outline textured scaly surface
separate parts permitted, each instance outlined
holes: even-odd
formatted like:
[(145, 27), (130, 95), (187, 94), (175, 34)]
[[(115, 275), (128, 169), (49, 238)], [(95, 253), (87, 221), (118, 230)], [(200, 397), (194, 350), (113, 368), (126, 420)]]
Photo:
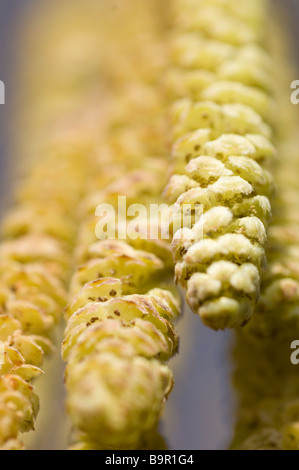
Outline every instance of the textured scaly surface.
[[(157, 46), (155, 20), (148, 2), (133, 12), (134, 2), (128, 2), (122, 8), (127, 20), (124, 30), (122, 24), (114, 24), (113, 31), (118, 31), (117, 56), (126, 62), (126, 66), (107, 91), (109, 102), (106, 115), (107, 126), (97, 147), (97, 156), (94, 163), (99, 169), (99, 177), (90, 178), (89, 190), (80, 205), (82, 221), (76, 249), (76, 262), (78, 266), (71, 283), (71, 299), (66, 310), (67, 322), (62, 349), (63, 358), (67, 361), (66, 371), (67, 409), (71, 420), (77, 432), (74, 438), (80, 441), (71, 448), (80, 449), (94, 448), (130, 449), (156, 446), (158, 441), (152, 439), (166, 399), (173, 385), (173, 375), (165, 363), (178, 349), (178, 338), (173, 324), (179, 312), (178, 300), (168, 288), (172, 284), (173, 266), (170, 245), (167, 240), (127, 236), (118, 240), (119, 226), (116, 231), (116, 239), (97, 240), (95, 233), (99, 218), (94, 216), (97, 205), (103, 203), (110, 204), (117, 212), (118, 196), (127, 196), (127, 206), (133, 203), (143, 204), (148, 210), (151, 202), (158, 203), (167, 178), (168, 166), (164, 143), (161, 97), (156, 85), (162, 65), (155, 59), (162, 55), (162, 46)], [(112, 61), (110, 67), (106, 64), (105, 73), (113, 77), (115, 65)], [(150, 221), (146, 220), (141, 228), (148, 232)], [(135, 58), (140, 56), (137, 71), (135, 67)], [(107, 33), (108, 44), (111, 33)]]
[(183, 212), (185, 203), (190, 205), (192, 212), (200, 203), (204, 213), (193, 222), (192, 227), (174, 230), (173, 241), (176, 279), (186, 290), (186, 298), (192, 310), (199, 315), (205, 324), (216, 330), (244, 326), (250, 319), (260, 291), (261, 273), (265, 270), (266, 260), (264, 246), (267, 239), (267, 227), (271, 211), (269, 199), (273, 190), (271, 169), (276, 152), (273, 142), (275, 100), (272, 96), (271, 68), (274, 62), (262, 46), (264, 39), (264, 24), (267, 18), (266, 1), (240, 2), (241, 7), (231, 0), (207, 1), (178, 0), (174, 2), (174, 25), (172, 33), (172, 60), (175, 65), (165, 80), (165, 87), (171, 97), (180, 99), (174, 103), (171, 120), (173, 148), (172, 152), (174, 173), (165, 190), (166, 198)]
[[(23, 133), (16, 144), (17, 157), (14, 164), (23, 169), (19, 180), (17, 193), (13, 207), (4, 218), (1, 229), (2, 237), (0, 245), (0, 339), (4, 344), (4, 363), (0, 365), (0, 448), (5, 449), (18, 449), (23, 447), (19, 433), (33, 429), (39, 405), (32, 380), (40, 374), (44, 356), (53, 351), (57, 327), (63, 317), (63, 310), (67, 302), (67, 288), (73, 261), (72, 254), (77, 233), (77, 207), (83, 195), (88, 169), (87, 161), (90, 150), (90, 137), (83, 131), (86, 119), (86, 106), (81, 106), (91, 85), (69, 86), (78, 80), (82, 72), (74, 65), (82, 60), (82, 50), (78, 49), (76, 54), (63, 60), (65, 72), (58, 66), (68, 33), (57, 26), (55, 39), (48, 40), (49, 30), (39, 31), (39, 26), (43, 30), (43, 15), (38, 14), (38, 19), (26, 40), (23, 51), (23, 57), (33, 57), (35, 75), (30, 77), (32, 67), (21, 63), (19, 72), (22, 79), (22, 90), (18, 103), (18, 120)], [(36, 38), (40, 32), (45, 54), (36, 51)], [(49, 68), (56, 69), (61, 73), (48, 75)], [(51, 24), (52, 12), (46, 21)], [(79, 136), (76, 131), (76, 126), (82, 130)]]
[(255, 449), (299, 450), (299, 397), (298, 366), (291, 362), (292, 342), (298, 339), (299, 327), (298, 317), (299, 307), (299, 289), (298, 250), (299, 246), (298, 215), (299, 188), (298, 181), (298, 116), (297, 109), (290, 103), (288, 90), (292, 78), (297, 73), (286, 60), (289, 42), (276, 22), (269, 31), (271, 52), (275, 55), (276, 69), (276, 79), (279, 95), (280, 122), (277, 146), (279, 157), (275, 171), (275, 178), (277, 189), (273, 204), (273, 221), (269, 228), (269, 240), (266, 251), (268, 260), (268, 265), (261, 284), (261, 297), (252, 320), (240, 333), (234, 349), (234, 360), (236, 367), (234, 378), (238, 400), (237, 420), (232, 448), (236, 449), (257, 450)]

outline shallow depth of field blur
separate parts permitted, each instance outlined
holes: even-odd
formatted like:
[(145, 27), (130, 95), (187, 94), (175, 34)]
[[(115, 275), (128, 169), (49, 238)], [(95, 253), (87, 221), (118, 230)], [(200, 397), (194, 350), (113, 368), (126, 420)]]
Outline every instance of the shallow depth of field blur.
[[(174, 389), (170, 396), (165, 409), (161, 430), (167, 441), (170, 449), (225, 449), (229, 444), (232, 436), (234, 415), (234, 395), (230, 383), (231, 365), (229, 361), (231, 332), (214, 332), (203, 326), (200, 320), (187, 309), (177, 328), (181, 338), (179, 355), (170, 362), (176, 380)], [(15, 172), (14, 163), (15, 159), (11, 143), (19, 131), (14, 122), (13, 107), (17, 90), (21, 85), (15, 72), (15, 61), (21, 46), (19, 34), (23, 24), (28, 20), (35, 7), (52, 0), (0, 0), (0, 78), (6, 85), (6, 105), (0, 105), (0, 176), (1, 214), (9, 206), (11, 194), (11, 180)], [(284, 0), (283, 5), (289, 18), (289, 23), (293, 36), (293, 54), (296, 59), (296, 46), (299, 46), (299, 33), (296, 22), (299, 18), (299, 0)], [(50, 425), (54, 427), (48, 435), (48, 439), (35, 442), (34, 448), (65, 448), (66, 442), (57, 442), (54, 419)], [(51, 402), (60, 410), (62, 401), (62, 366), (56, 382), (56, 399)], [(34, 61), (27, 57), (28, 68), (34, 71)], [(48, 72), (55, 74), (55, 69)], [(297, 58), (299, 64), (299, 48)], [(229, 428), (232, 434), (227, 434)], [(31, 113), (29, 108), (26, 112)]]

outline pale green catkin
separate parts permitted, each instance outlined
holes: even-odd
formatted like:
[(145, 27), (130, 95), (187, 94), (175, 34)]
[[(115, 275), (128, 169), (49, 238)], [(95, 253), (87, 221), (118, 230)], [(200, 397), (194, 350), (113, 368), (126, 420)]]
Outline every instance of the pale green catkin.
[[(75, 73), (74, 62), (80, 61), (81, 50), (64, 61), (64, 76), (56, 60), (70, 31), (66, 32), (64, 23), (61, 37), (58, 33), (59, 24), (54, 29), (51, 16), (39, 14), (29, 22), (35, 45), (26, 42), (28, 31), (23, 33), (26, 37), (22, 58), (29, 54), (35, 65), (35, 75), (28, 77), (28, 62), (19, 65), (22, 87), (16, 114), (21, 128), (26, 130), (17, 137), (17, 157), (14, 164), (25, 167), (27, 173), (19, 179), (14, 206), (3, 219), (1, 230), (2, 238), (0, 245), (0, 338), (4, 346), (4, 363), (0, 365), (0, 449), (23, 449), (20, 432), (33, 430), (39, 406), (39, 401), (32, 380), (42, 373), (41, 369), (44, 357), (53, 351), (57, 326), (61, 322), (63, 310), (67, 302), (67, 284), (72, 266), (72, 253), (77, 234), (78, 213), (76, 209), (83, 194), (88, 170), (87, 160), (90, 150), (90, 140), (84, 129), (86, 106), (82, 106), (82, 93), (86, 95), (86, 83), (80, 87), (67, 87), (66, 75), (72, 81), (82, 73), (79, 67)], [(49, 78), (49, 69), (61, 71)], [(43, 55), (35, 49), (43, 42)], [(81, 102), (79, 113), (72, 107)], [(39, 28), (44, 22), (45, 27), (41, 35)], [(31, 106), (23, 108), (28, 99)], [(76, 127), (82, 131), (79, 136), (76, 131)]]
[[(89, 190), (80, 205), (82, 221), (75, 254), (77, 266), (70, 285), (70, 301), (66, 310), (67, 323), (62, 348), (63, 359), (67, 362), (65, 379), (67, 392), (66, 405), (75, 432), (73, 449), (140, 449), (158, 445), (155, 432), (165, 402), (173, 384), (172, 372), (165, 363), (178, 350), (178, 338), (174, 324), (180, 310), (179, 303), (172, 291), (173, 266), (170, 243), (166, 240), (126, 236), (118, 240), (119, 227), (116, 226), (115, 239), (97, 240), (95, 232), (100, 219), (94, 215), (97, 205), (102, 203), (111, 204), (117, 212), (119, 194), (127, 197), (127, 206), (133, 203), (143, 204), (148, 210), (151, 202), (157, 203), (166, 182), (169, 164), (164, 150), (164, 134), (162, 128), (163, 104), (153, 82), (161, 71), (161, 64), (155, 64), (157, 51), (160, 56), (162, 45), (157, 47), (153, 20), (148, 11), (149, 4), (144, 3), (138, 10), (130, 11), (135, 2), (127, 2), (123, 13), (141, 28), (131, 45), (133, 30), (126, 34), (127, 23), (117, 28), (119, 44), (118, 56), (122, 57), (122, 47), (126, 47), (126, 73), (114, 81), (105, 118), (109, 128), (102, 132), (101, 141), (96, 144), (94, 164), (100, 170), (98, 178), (90, 178)], [(147, 220), (138, 230), (147, 234), (152, 221)], [(140, 53), (143, 56), (136, 71), (135, 59)], [(112, 75), (115, 64), (111, 63), (112, 71), (106, 66), (105, 72)], [(110, 30), (104, 42), (109, 44)], [(145, 43), (137, 41), (139, 34)], [(147, 156), (152, 152), (156, 157)]]
[(298, 137), (292, 139), (289, 133), (290, 141), (282, 146), (285, 158), (277, 174), (277, 196), (274, 202), (274, 219), (269, 231), (269, 243), (267, 247), (268, 265), (261, 286), (261, 297), (252, 320), (242, 331), (234, 351), (234, 360), (236, 364), (235, 383), (239, 401), (236, 428), (232, 448), (252, 450), (260, 449), (299, 450), (299, 411), (298, 396), (299, 388), (297, 366), (291, 363), (291, 343), (298, 338), (299, 326), (298, 320), (299, 304), (298, 243), (298, 229), (294, 222), (299, 192), (294, 170), (298, 167), (297, 154), (295, 159), (294, 150), (298, 144)]
[(232, 449), (255, 450), (259, 449), (276, 450), (299, 450), (299, 406), (298, 399), (299, 387), (297, 366), (293, 361), (299, 357), (291, 346), (294, 340), (298, 340), (299, 326), (298, 318), (299, 308), (299, 282), (298, 259), (299, 247), (298, 214), (299, 187), (298, 182), (298, 118), (297, 109), (289, 101), (289, 84), (294, 73), (286, 59), (289, 45), (280, 26), (275, 21), (272, 30), (271, 50), (275, 55), (276, 67), (278, 71), (277, 84), (280, 90), (279, 96), (279, 137), (277, 146), (279, 158), (275, 172), (275, 179), (277, 187), (276, 196), (273, 201), (273, 221), (269, 228), (269, 240), (266, 251), (268, 260), (268, 265), (261, 284), (261, 297), (252, 320), (240, 333), (234, 351), (234, 360), (236, 367), (234, 379), (238, 398), (237, 421), (232, 445)]
[[(203, 211), (202, 215), (192, 222), (192, 227), (174, 230), (173, 243), (176, 279), (186, 290), (186, 298), (192, 310), (199, 314), (205, 324), (214, 329), (220, 329), (244, 326), (250, 319), (259, 296), (261, 277), (266, 265), (264, 245), (267, 239), (267, 227), (271, 212), (269, 199), (273, 192), (272, 167), (276, 152), (273, 142), (273, 114), (276, 104), (271, 92), (271, 69), (273, 65), (271, 57), (263, 48), (264, 36), (263, 24), (267, 18), (266, 2), (241, 2), (250, 21), (245, 18), (241, 9), (229, 0), (207, 2), (203, 1), (178, 0), (174, 2), (174, 19), (172, 55), (175, 66), (165, 81), (165, 86), (172, 98), (181, 97), (173, 106), (171, 125), (174, 142), (172, 152), (174, 173), (165, 190), (166, 198), (183, 212), (185, 203), (193, 210), (200, 204)], [(176, 93), (181, 84), (186, 95)]]
[[(84, 261), (73, 276), (72, 287), (73, 297), (66, 310), (68, 321), (62, 346), (63, 358), (67, 361), (66, 378), (66, 385), (68, 393), (67, 406), (72, 422), (83, 434), (83, 442), (89, 442), (93, 448), (135, 448), (140, 445), (143, 435), (151, 431), (157, 424), (165, 400), (172, 387), (172, 375), (169, 368), (161, 364), (167, 360), (177, 351), (178, 339), (173, 323), (179, 313), (178, 302), (171, 292), (162, 288), (165, 281), (171, 278), (171, 256), (169, 247), (161, 245), (159, 240), (128, 240), (105, 240), (89, 243), (80, 249)], [(162, 179), (159, 189), (162, 189), (164, 179), (161, 172), (155, 172), (155, 179)], [(128, 192), (132, 189), (130, 173), (127, 174)], [(135, 200), (142, 201), (142, 188), (139, 181), (139, 197)], [(108, 189), (106, 199), (102, 193), (103, 202), (111, 202)], [(157, 197), (158, 192), (153, 191), (152, 197)], [(142, 250), (137, 247), (142, 242)], [(149, 182), (144, 180), (145, 186)]]
[[(19, 433), (33, 429), (38, 407), (38, 399), (31, 384), (32, 379), (42, 373), (41, 367), (45, 355), (53, 350), (53, 345), (55, 328), (62, 317), (61, 312), (67, 301), (66, 282), (71, 265), (71, 250), (75, 237), (75, 219), (70, 215), (74, 204), (78, 204), (83, 170), (80, 160), (74, 162), (71, 145), (65, 152), (63, 143), (55, 148), (55, 156), (45, 154), (43, 161), (35, 164), (28, 174), (15, 207), (5, 218), (2, 225), (3, 238), (0, 247), (0, 296), (1, 300), (0, 323), (0, 339), (4, 345), (4, 363), (0, 365), (0, 447), (4, 449), (20, 448)], [(62, 192), (61, 184), (56, 175), (62, 170), (67, 171)]]

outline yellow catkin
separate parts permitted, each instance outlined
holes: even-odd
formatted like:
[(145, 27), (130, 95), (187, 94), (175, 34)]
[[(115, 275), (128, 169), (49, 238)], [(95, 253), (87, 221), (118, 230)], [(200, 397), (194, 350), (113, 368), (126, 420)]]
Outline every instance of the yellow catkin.
[(258, 340), (273, 338), (279, 339), (298, 331), (299, 272), (298, 267), (298, 244), (299, 240), (297, 208), (299, 189), (296, 174), (296, 168), (298, 168), (297, 153), (298, 139), (295, 133), (292, 137), (288, 131), (289, 141), (279, 145), (279, 151), (284, 157), (283, 164), (278, 165), (276, 178), (277, 186), (277, 194), (273, 203), (273, 221), (269, 228), (268, 242), (266, 251), (268, 260), (267, 269), (263, 277), (261, 287), (261, 296), (253, 319), (244, 330), (244, 334), (252, 339), (256, 338)]
[[(233, 448), (298, 448), (297, 380), (291, 366), (287, 365), (285, 337), (271, 357), (272, 338), (281, 338), (282, 329), (297, 327), (298, 273), (295, 262), (297, 255), (297, 231), (293, 224), (295, 208), (291, 201), (297, 190), (293, 174), (286, 169), (277, 175), (278, 197), (274, 206), (274, 223), (269, 230), (268, 268), (261, 283), (260, 277), (265, 268), (265, 246), (271, 209), (269, 200), (273, 192), (272, 169), (276, 153), (273, 136), (277, 134), (277, 90), (271, 74), (274, 58), (265, 49), (267, 2), (259, 0), (174, 0), (170, 2), (172, 31), (166, 41), (167, 55), (157, 29), (165, 10), (155, 2), (122, 2), (117, 15), (96, 1), (88, 0), (88, 9), (67, 0), (48, 9), (47, 21), (56, 27), (38, 31), (44, 41), (44, 52), (36, 64), (45, 80), (29, 78), (28, 95), (33, 104), (24, 142), (24, 155), (36, 156), (18, 192), (17, 205), (4, 220), (0, 248), (0, 339), (4, 344), (4, 363), (0, 367), (0, 447), (4, 449), (22, 449), (18, 433), (32, 429), (38, 409), (38, 401), (31, 380), (40, 374), (44, 354), (52, 350), (53, 333), (66, 300), (66, 287), (74, 260), (77, 267), (73, 273), (65, 313), (67, 321), (62, 349), (66, 365), (67, 409), (75, 430), (74, 449), (136, 449), (164, 447), (156, 431), (164, 403), (173, 385), (172, 373), (165, 363), (178, 349), (178, 338), (173, 324), (179, 313), (179, 303), (169, 284), (173, 270), (170, 247), (166, 240), (134, 238), (96, 240), (97, 204), (108, 203), (117, 209), (117, 195), (127, 196), (127, 204), (138, 202), (148, 208), (150, 203), (159, 201), (168, 171), (164, 130), (171, 129), (173, 175), (163, 193), (169, 202), (182, 211), (184, 204), (202, 204), (203, 213), (190, 229), (173, 230), (172, 249), (176, 266), (175, 276), (185, 289), (188, 303), (207, 325), (215, 329), (244, 326), (250, 318), (262, 290), (256, 316), (244, 331), (244, 340), (237, 348), (241, 366), (235, 382), (241, 393), (241, 416)], [(248, 348), (259, 337), (271, 338), (270, 342), (251, 353)], [(174, 103), (166, 126), (163, 118), (167, 100)], [(281, 376), (288, 384), (282, 392), (279, 386)], [(106, 19), (98, 29), (98, 14)], [(289, 153), (289, 169), (296, 159)], [(52, 79), (48, 68), (59, 71)], [(147, 221), (138, 228), (148, 232)], [(270, 382), (274, 393), (266, 391)], [(165, 58), (171, 66), (165, 71)], [(268, 367), (274, 356), (275, 367)]]
[(266, 262), (264, 246), (267, 239), (267, 227), (271, 211), (269, 199), (273, 192), (272, 167), (276, 152), (273, 142), (274, 121), (273, 114), (276, 104), (271, 77), (272, 58), (263, 47), (264, 39), (263, 24), (267, 17), (266, 1), (240, 2), (240, 7), (230, 0), (210, 1), (177, 0), (173, 2), (174, 27), (171, 35), (173, 39), (170, 51), (174, 66), (165, 80), (164, 86), (173, 100), (181, 98), (173, 104), (170, 123), (173, 143), (172, 152), (174, 173), (165, 190), (165, 196), (182, 214), (186, 203), (194, 210), (199, 203), (203, 210), (202, 215), (193, 220), (192, 227), (174, 230), (173, 241), (176, 279), (186, 290), (186, 298), (192, 310), (199, 315), (205, 324), (216, 330), (241, 326), (248, 322), (259, 297), (260, 277), (265, 268)]
[[(44, 44), (44, 54), (27, 44), (35, 63), (35, 77), (26, 76), (25, 70), (31, 69), (27, 64), (20, 66), (24, 96), (20, 96), (19, 121), (22, 122), (22, 115), (26, 114), (25, 133), (18, 139), (16, 163), (20, 162), (25, 174), (20, 178), (14, 206), (3, 219), (1, 230), (2, 236), (0, 247), (0, 338), (4, 346), (4, 363), (0, 365), (0, 448), (7, 449), (22, 448), (19, 433), (33, 429), (39, 406), (32, 380), (40, 374), (44, 356), (52, 351), (55, 340), (55, 329), (63, 317), (62, 313), (67, 301), (67, 285), (72, 265), (72, 254), (77, 231), (78, 204), (83, 194), (88, 168), (87, 162), (90, 149), (90, 137), (84, 130), (84, 124), (87, 120), (86, 106), (80, 106), (80, 113), (74, 110), (82, 98), (82, 87), (86, 97), (86, 85), (72, 88), (69, 102), (59, 99), (62, 90), (66, 84), (64, 75), (57, 74), (49, 80), (48, 68), (56, 69), (57, 59), (66, 36), (59, 37), (58, 28), (56, 32), (59, 38), (51, 41), (52, 55), (49, 55), (47, 40)], [(71, 80), (76, 80), (72, 61), (79, 58), (73, 57), (64, 62), (64, 71), (68, 70)], [(31, 103), (26, 112), (20, 105), (27, 100)], [(57, 105), (52, 107), (48, 100), (49, 96), (55, 101)], [(76, 127), (83, 129), (79, 136), (76, 132)]]
[[(151, 28), (152, 6), (149, 2), (145, 8), (136, 2), (123, 4), (117, 13), (91, 0), (87, 8), (78, 2), (66, 2), (53, 2), (43, 11), (37, 13), (36, 26), (29, 35), (28, 49), (35, 44), (37, 35), (43, 46), (43, 54), (36, 56), (35, 69), (39, 71), (38, 78), (30, 76), (24, 80), (26, 95), (21, 97), (24, 106), (29, 101), (31, 113), (25, 124), (26, 132), (19, 147), (27, 159), (30, 154), (32, 161), (28, 175), (19, 189), (18, 205), (7, 217), (3, 225), (3, 243), (0, 247), (1, 265), (1, 297), (4, 311), (1, 317), (1, 332), (5, 348), (5, 363), (2, 368), (1, 437), (4, 448), (22, 446), (17, 442), (18, 431), (32, 429), (38, 406), (30, 378), (40, 373), (43, 351), (50, 350), (54, 325), (59, 321), (66, 297), (65, 287), (71, 270), (74, 250), (76, 263), (83, 263), (84, 280), (80, 267), (73, 277), (71, 289), (74, 311), (67, 326), (66, 341), (70, 350), (64, 353), (69, 360), (66, 376), (69, 389), (68, 404), (74, 424), (83, 428), (89, 438), (101, 445), (108, 426), (123, 415), (118, 434), (107, 434), (106, 446), (145, 446), (143, 433), (150, 434), (155, 428), (173, 381), (171, 371), (162, 363), (176, 352), (178, 339), (172, 323), (178, 312), (178, 304), (171, 292), (165, 289), (172, 264), (169, 244), (159, 240), (135, 240), (132, 244), (118, 241), (95, 243), (94, 206), (106, 200), (114, 203), (117, 193), (127, 194), (129, 201), (142, 202), (147, 205), (161, 193), (168, 166), (159, 160), (164, 141), (161, 105), (156, 88), (161, 61)], [(104, 299), (108, 283), (97, 283), (100, 273), (92, 268), (96, 265), (108, 280), (114, 275), (110, 288), (113, 319), (119, 317), (117, 337), (113, 332), (117, 326), (108, 319), (99, 330), (91, 317), (91, 327), (77, 337), (81, 350), (73, 342), (78, 331), (73, 322), (84, 318), (77, 315), (76, 302), (87, 304), (85, 293), (91, 286), (89, 296)], [(119, 414), (113, 407), (106, 423), (101, 421), (101, 410), (93, 409), (90, 422), (84, 418), (83, 400), (77, 402), (94, 368), (94, 359), (103, 370), (108, 367), (107, 383), (101, 374), (93, 376), (94, 393), (101, 389), (104, 395), (113, 383), (118, 387), (121, 376), (127, 387), (127, 401), (131, 408), (112, 394), (106, 398), (119, 407)], [(104, 337), (102, 354), (87, 350), (89, 333), (94, 331), (94, 338)], [(91, 352), (85, 368), (80, 366), (80, 351)], [(78, 245), (74, 246), (78, 220), (82, 221)], [(134, 63), (139, 57), (142, 64), (137, 78)], [(99, 31), (99, 16), (103, 14), (105, 21)], [(123, 13), (131, 18), (127, 25), (123, 21)], [(158, 154), (156, 158), (145, 158), (144, 154)], [(124, 317), (124, 310), (136, 319)], [(98, 435), (98, 425), (102, 425), (102, 434)], [(49, 76), (48, 69), (59, 71)], [(119, 35), (111, 35), (110, 30), (118, 31)], [(123, 41), (122, 55), (118, 50)], [(132, 375), (136, 381), (127, 382)], [(136, 46), (136, 36), (141, 37)], [(108, 36), (109, 46), (104, 42)]]
[(231, 448), (235, 450), (299, 450), (298, 427), (299, 408), (298, 397), (299, 388), (297, 366), (292, 364), (290, 360), (291, 351), (289, 338), (279, 342), (273, 340), (265, 341), (258, 347), (253, 347), (251, 342), (243, 338), (239, 339), (235, 347), (233, 356), (236, 366), (234, 377), (234, 384), (238, 399), (237, 418), (233, 440)]
[(234, 349), (234, 359), (236, 367), (234, 378), (238, 400), (237, 419), (232, 448), (250, 450), (262, 449), (277, 450), (299, 450), (299, 410), (298, 397), (299, 389), (297, 365), (291, 362), (292, 342), (298, 339), (299, 327), (298, 319), (299, 297), (298, 248), (298, 210), (299, 187), (297, 178), (298, 162), (297, 148), (299, 143), (297, 130), (298, 116), (296, 108), (290, 103), (289, 84), (295, 72), (290, 70), (290, 65), (286, 60), (288, 43), (281, 28), (275, 22), (270, 30), (271, 50), (275, 56), (277, 75), (277, 85), (280, 90), (279, 96), (280, 122), (277, 148), (280, 157), (275, 172), (277, 189), (273, 204), (273, 221), (269, 228), (269, 240), (266, 251), (268, 260), (268, 265), (261, 284), (261, 297), (252, 320), (240, 333)]
[[(68, 216), (74, 203), (78, 203), (78, 190), (80, 186), (81, 172), (76, 174), (76, 169), (68, 153), (56, 152), (57, 159), (45, 157), (43, 163), (34, 166), (27, 178), (15, 209), (5, 219), (3, 225), (3, 237), (0, 246), (0, 270), (1, 276), (0, 293), (1, 297), (0, 338), (4, 345), (4, 362), (0, 367), (1, 390), (0, 401), (3, 412), (0, 423), (0, 445), (6, 445), (7, 439), (17, 438), (19, 430), (23, 432), (32, 429), (38, 406), (37, 398), (30, 383), (32, 379), (40, 374), (44, 355), (51, 352), (54, 329), (61, 318), (61, 314), (67, 298), (65, 286), (71, 264), (71, 243), (75, 233), (72, 217)], [(69, 198), (64, 198), (64, 208), (61, 199), (61, 183), (57, 180), (55, 172), (59, 173), (61, 166), (69, 172), (63, 184)], [(12, 426), (7, 430), (5, 409), (12, 422)], [(48, 177), (54, 172), (54, 182), (46, 181), (41, 175)], [(55, 211), (55, 216), (51, 217), (51, 210)], [(37, 222), (31, 224), (32, 219)]]
[[(159, 240), (102, 240), (80, 246), (83, 262), (74, 275), (71, 285), (73, 296), (66, 310), (66, 314), (69, 319), (62, 348), (63, 358), (67, 361), (66, 378), (66, 385), (68, 393), (67, 406), (72, 421), (96, 448), (133, 448), (138, 445), (143, 435), (156, 426), (164, 402), (172, 386), (172, 375), (168, 367), (161, 364), (177, 351), (178, 340), (173, 323), (179, 312), (179, 305), (170, 291), (154, 286), (162, 286), (171, 276), (171, 257), (169, 247), (163, 247)], [(140, 192), (136, 191), (137, 201), (142, 202), (142, 183), (138, 181)], [(132, 190), (130, 174), (127, 174), (128, 191)], [(109, 189), (105, 198), (103, 194), (103, 203), (109, 200)], [(152, 192), (152, 198), (157, 197), (159, 193)], [(156, 172), (156, 180), (162, 176)], [(142, 250), (137, 246), (142, 242)], [(146, 199), (150, 194), (147, 188)], [(164, 177), (161, 182), (160, 189), (163, 185)], [(123, 188), (122, 195), (126, 194)]]
[[(162, 53), (162, 45), (158, 48), (155, 37), (157, 27), (148, 2), (132, 13), (130, 9), (133, 4), (128, 2), (124, 11), (128, 20), (124, 28), (119, 24), (117, 57), (125, 58), (126, 66), (105, 93), (109, 98), (106, 116), (107, 127), (95, 148), (96, 157), (93, 163), (99, 172), (89, 178), (88, 191), (80, 205), (81, 221), (75, 256), (78, 267), (73, 276), (70, 288), (71, 299), (66, 309), (67, 322), (62, 349), (63, 359), (67, 362), (65, 379), (67, 392), (66, 406), (74, 428), (78, 429), (80, 442), (71, 447), (77, 449), (100, 448), (131, 449), (159, 445), (151, 436), (145, 444), (145, 437), (154, 435), (166, 399), (173, 385), (173, 375), (165, 363), (178, 349), (178, 338), (173, 324), (179, 313), (179, 302), (168, 286), (172, 283), (173, 265), (169, 241), (157, 238), (130, 237), (127, 233), (123, 239), (118, 239), (119, 226), (116, 230), (115, 239), (97, 240), (95, 233), (99, 217), (95, 217), (96, 206), (102, 203), (110, 204), (117, 212), (118, 196), (126, 196), (127, 207), (133, 203), (143, 204), (148, 210), (150, 204), (158, 202), (167, 178), (168, 168), (167, 155), (164, 149), (163, 116), (163, 103), (156, 85), (160, 80), (161, 63), (155, 61)], [(115, 64), (107, 62), (105, 69), (107, 75), (113, 76)], [(146, 219), (139, 229), (148, 233), (150, 221)], [(138, 32), (128, 25), (132, 21), (143, 27)], [(135, 57), (141, 55), (137, 71), (135, 67)], [(106, 34), (105, 43), (110, 41), (111, 32)]]

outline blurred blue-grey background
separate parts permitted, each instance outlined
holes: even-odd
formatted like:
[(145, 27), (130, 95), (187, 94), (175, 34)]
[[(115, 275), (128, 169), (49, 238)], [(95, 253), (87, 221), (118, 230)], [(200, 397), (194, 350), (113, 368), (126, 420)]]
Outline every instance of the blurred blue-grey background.
[(29, 12), (36, 0), (0, 0), (0, 80), (4, 82), (5, 86), (5, 105), (0, 105), (0, 211), (4, 211), (9, 188), (10, 165), (12, 158), (9, 141), (12, 137), (9, 136), (9, 127), (13, 119), (12, 104), (17, 84), (17, 77), (14, 69), (18, 47), (18, 36), (17, 32), (25, 17)]
[[(233, 416), (233, 398), (230, 386), (230, 369), (228, 357), (229, 353), (230, 333), (215, 333), (202, 326), (198, 318), (186, 311), (184, 316), (179, 325), (179, 331), (181, 338), (180, 355), (172, 361), (171, 365), (174, 369), (176, 377), (179, 377), (166, 407), (166, 412), (162, 427), (170, 447), (176, 449), (217, 449), (226, 448), (231, 436), (228, 430), (232, 432)], [(18, 48), (17, 35), (18, 28), (34, 4), (37, 0), (0, 0), (0, 78), (6, 85), (6, 105), (0, 105), (0, 194), (1, 198), (0, 211), (6, 202), (5, 196), (9, 191), (9, 163), (12, 158), (9, 142), (9, 137), (7, 124), (14, 118), (10, 108), (18, 81), (14, 71), (14, 62)], [(299, 17), (299, 0), (284, 0), (283, 4), (289, 17), (289, 24), (294, 38), (293, 45), (294, 55), (299, 44), (299, 34), (297, 26), (297, 21)]]

